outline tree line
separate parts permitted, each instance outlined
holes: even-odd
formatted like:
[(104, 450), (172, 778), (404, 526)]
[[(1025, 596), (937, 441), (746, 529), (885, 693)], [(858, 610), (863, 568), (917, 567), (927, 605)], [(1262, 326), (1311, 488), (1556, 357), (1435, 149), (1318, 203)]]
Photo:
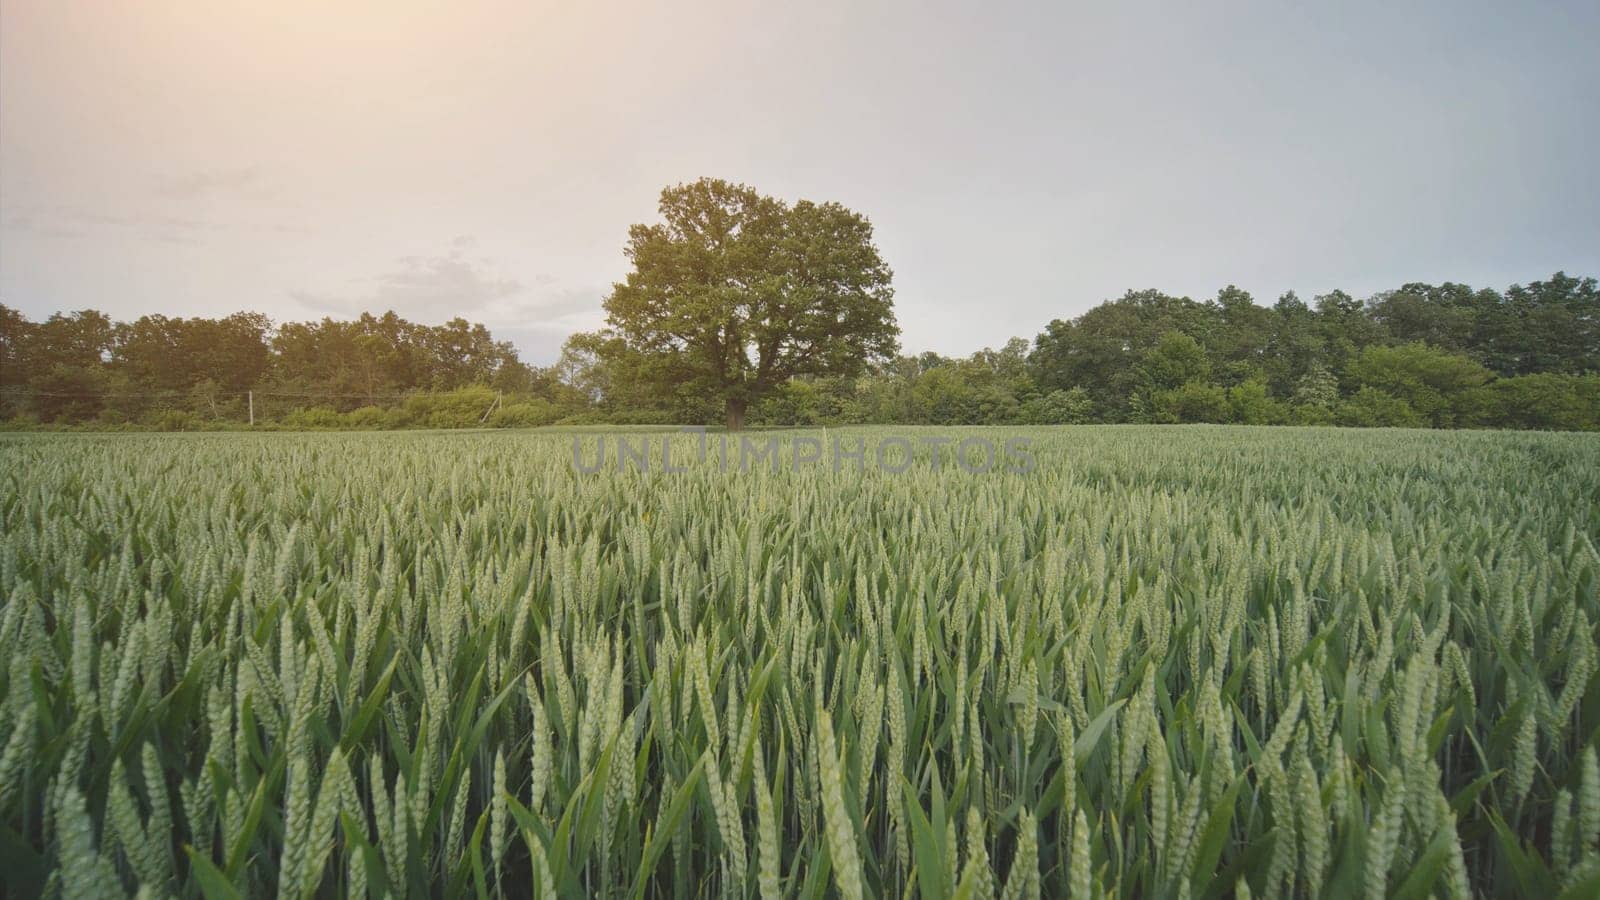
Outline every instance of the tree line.
[(482, 325), (456, 318), (436, 327), (409, 322), (393, 313), (277, 324), (248, 311), (218, 319), (147, 316), (126, 323), (89, 309), (34, 322), (0, 304), (0, 418), (14, 426), (74, 425), (197, 428), (253, 422), (290, 427), (427, 427), (711, 423), (793, 426), (861, 423), (955, 425), (1114, 423), (1219, 423), (1587, 430), (1600, 428), (1600, 291), (1594, 278), (1564, 275), (1500, 290), (1414, 282), (1361, 299), (1338, 290), (1304, 301), (1291, 291), (1267, 307), (1233, 285), (1202, 301), (1147, 289), (1105, 302), (1075, 318), (1050, 321), (1032, 341), (1020, 337), (963, 358), (900, 354), (890, 270), (877, 251), (868, 219), (836, 203), (786, 202), (716, 178), (663, 189), (658, 223), (633, 225), (624, 250), (632, 269), (605, 300), (606, 327), (569, 338), (555, 366), (532, 367)]
[[(1581, 430), (1600, 428), (1600, 291), (1595, 280), (1559, 274), (1502, 291), (1453, 284), (1408, 284), (1359, 301), (1338, 290), (1306, 302), (1290, 292), (1266, 307), (1232, 286), (1203, 302), (1153, 291), (1130, 292), (1074, 318), (1053, 320), (1031, 342), (1021, 337), (960, 359), (929, 352), (868, 363), (856, 376), (796, 376), (777, 385), (747, 410), (751, 425), (932, 424), (1041, 424), (1169, 422), (1435, 427), (1500, 427)], [(54, 423), (194, 428), (243, 423), (248, 391), (258, 392), (258, 422), (303, 427), (373, 427), (718, 422), (725, 407), (714, 395), (654, 390), (606, 348), (601, 334), (574, 335), (553, 367), (530, 366), (486, 328), (457, 318), (438, 327), (414, 324), (392, 313), (274, 325), (260, 313), (239, 313), (218, 319), (147, 316), (125, 323), (88, 309), (35, 322), (0, 304), (0, 415), (13, 424)]]
[(457, 317), (437, 327), (413, 323), (391, 312), (345, 320), (273, 323), (260, 313), (243, 312), (216, 319), (150, 315), (119, 323), (96, 309), (56, 314), (36, 323), (0, 304), (0, 415), (14, 423), (137, 424), (180, 429), (246, 421), (251, 392), (258, 394), (263, 420), (280, 422), (318, 406), (345, 412), (366, 407), (382, 409), (466, 388), (519, 395), (544, 391), (550, 373), (522, 363), (510, 342), (495, 340), (486, 327)]
[[(1407, 284), (1360, 301), (1338, 290), (1306, 302), (1291, 292), (1265, 307), (1234, 286), (1203, 302), (1153, 291), (1130, 292), (1074, 318), (1053, 321), (1031, 342), (1022, 338), (957, 359), (932, 353), (896, 357), (855, 378), (801, 379), (783, 385), (754, 409), (752, 421), (787, 425), (863, 423), (939, 424), (1216, 423), (1426, 427), (1494, 427), (1575, 430), (1600, 429), (1600, 294), (1595, 279), (1556, 274), (1548, 279), (1499, 291), (1456, 284)], [(662, 420), (710, 420), (716, 409), (688, 401), (661, 415)], [(597, 376), (603, 384), (605, 361), (588, 355)]]

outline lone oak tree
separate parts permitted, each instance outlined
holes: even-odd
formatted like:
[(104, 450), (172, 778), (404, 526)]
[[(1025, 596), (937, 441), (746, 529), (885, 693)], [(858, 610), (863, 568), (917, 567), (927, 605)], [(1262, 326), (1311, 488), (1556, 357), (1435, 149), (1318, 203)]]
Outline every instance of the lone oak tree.
[(663, 189), (659, 206), (663, 223), (631, 226), (626, 253), (634, 268), (605, 301), (611, 342), (634, 360), (634, 368), (650, 371), (659, 388), (700, 392), (723, 401), (728, 429), (742, 429), (748, 406), (785, 381), (800, 375), (859, 375), (868, 360), (892, 356), (898, 349), (890, 271), (872, 241), (872, 226), (865, 217), (836, 203), (798, 202), (791, 206), (745, 186), (711, 178)]

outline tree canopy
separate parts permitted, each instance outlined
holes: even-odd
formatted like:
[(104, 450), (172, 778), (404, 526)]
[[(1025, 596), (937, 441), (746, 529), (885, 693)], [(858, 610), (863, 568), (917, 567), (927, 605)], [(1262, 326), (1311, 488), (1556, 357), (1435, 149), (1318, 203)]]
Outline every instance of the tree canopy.
[(872, 241), (872, 227), (865, 217), (833, 202), (799, 201), (792, 206), (742, 185), (712, 178), (664, 189), (658, 206), (663, 222), (631, 227), (625, 253), (633, 268), (605, 301), (609, 330), (599, 346), (624, 376), (671, 391), (713, 396), (723, 402), (728, 428), (742, 428), (748, 406), (798, 376), (854, 377), (871, 361), (891, 355), (898, 349), (890, 271)]
[[(1020, 337), (957, 359), (930, 352), (897, 356), (887, 277), (865, 220), (836, 206), (780, 203), (738, 186), (705, 182), (669, 190), (662, 224), (636, 227), (629, 247), (643, 263), (612, 295), (612, 327), (572, 337), (553, 367), (531, 367), (484, 326), (461, 319), (425, 326), (390, 313), (277, 324), (248, 311), (216, 319), (146, 316), (124, 323), (94, 309), (57, 314), (37, 323), (0, 304), (0, 420), (14, 425), (185, 428), (240, 425), (249, 420), (248, 392), (254, 392), (255, 421), (295, 427), (372, 427), (727, 422), (731, 399), (752, 424), (1070, 424), (1100, 422), (1208, 422), (1600, 430), (1600, 291), (1594, 279), (1562, 275), (1502, 290), (1412, 283), (1359, 300), (1338, 290), (1305, 301), (1291, 291), (1268, 307), (1231, 285), (1205, 300), (1137, 290), (1046, 326), (1032, 342)], [(727, 253), (712, 252), (715, 233)]]

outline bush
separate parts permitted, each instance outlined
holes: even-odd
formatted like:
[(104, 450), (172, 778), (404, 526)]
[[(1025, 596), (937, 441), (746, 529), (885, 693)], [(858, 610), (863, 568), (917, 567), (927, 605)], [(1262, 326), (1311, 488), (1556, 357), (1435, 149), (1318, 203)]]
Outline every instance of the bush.
[(1290, 410), (1289, 422), (1294, 425), (1311, 426), (1322, 426), (1334, 424), (1334, 411), (1327, 406), (1315, 403), (1295, 404)]
[(553, 424), (564, 427), (571, 426), (594, 426), (611, 424), (607, 415), (597, 410), (585, 410), (561, 418)]
[(189, 412), (178, 410), (166, 410), (157, 414), (150, 420), (153, 428), (162, 431), (188, 431), (203, 430), (204, 422), (196, 416)]
[(403, 414), (398, 411), (370, 405), (361, 407), (344, 414), (342, 418), (345, 426), (367, 429), (386, 429), (404, 426)]
[(1283, 403), (1269, 396), (1266, 382), (1253, 378), (1228, 390), (1228, 397), (1233, 415), (1233, 420), (1240, 423), (1254, 425), (1269, 425), (1282, 424), (1289, 420), (1289, 410)]
[(669, 411), (656, 409), (624, 409), (606, 413), (605, 420), (611, 424), (624, 425), (667, 425), (680, 424), (683, 420)]
[(1521, 428), (1559, 430), (1600, 430), (1600, 375), (1567, 375), (1546, 373), (1502, 379), (1492, 384), (1496, 423)]
[(1372, 387), (1363, 387), (1354, 395), (1339, 406), (1334, 417), (1336, 424), (1352, 427), (1399, 427), (1418, 428), (1428, 426), (1428, 421), (1405, 401)]
[(1093, 420), (1093, 401), (1082, 387), (1074, 387), (1068, 390), (1056, 390), (1040, 397), (1035, 397), (1022, 404), (1018, 415), (1022, 424), (1039, 425), (1084, 424)]
[(406, 424), (420, 427), (439, 428), (456, 428), (477, 427), (484, 419), (485, 414), (495, 402), (497, 396), (495, 392), (486, 387), (474, 386), (446, 392), (414, 394), (406, 399), (403, 407)]
[(751, 410), (750, 421), (755, 424), (789, 426), (812, 426), (838, 423), (845, 415), (845, 408), (850, 398), (852, 385), (839, 379), (794, 379), (779, 385), (768, 394)]
[(561, 418), (563, 411), (552, 402), (539, 398), (530, 399), (502, 405), (490, 414), (486, 424), (498, 428), (515, 428), (540, 427), (553, 424)]
[(933, 368), (921, 374), (914, 383), (911, 391), (917, 424), (952, 425), (1003, 424), (1016, 421), (1020, 406), (1009, 386), (976, 367), (960, 363)]
[(1206, 382), (1190, 381), (1175, 389), (1156, 392), (1152, 399), (1151, 412), (1154, 421), (1160, 423), (1226, 423), (1232, 419), (1232, 411), (1227, 394), (1221, 387)]
[(318, 429), (339, 428), (346, 424), (344, 417), (334, 409), (324, 406), (318, 406), (293, 410), (282, 419), (283, 424), (292, 428)]

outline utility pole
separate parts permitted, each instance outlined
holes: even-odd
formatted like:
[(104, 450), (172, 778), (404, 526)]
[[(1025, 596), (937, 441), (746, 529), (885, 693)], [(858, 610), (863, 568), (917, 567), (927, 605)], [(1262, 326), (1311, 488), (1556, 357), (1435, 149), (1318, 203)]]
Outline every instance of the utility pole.
[(250, 426), (254, 426), (254, 415), (253, 394), (253, 390), (247, 392), (249, 412), (249, 422)]

